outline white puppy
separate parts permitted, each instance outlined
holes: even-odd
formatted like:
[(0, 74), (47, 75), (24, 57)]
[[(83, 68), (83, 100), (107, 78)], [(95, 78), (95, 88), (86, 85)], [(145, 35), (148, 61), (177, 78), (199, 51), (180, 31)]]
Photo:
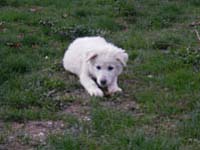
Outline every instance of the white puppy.
[(104, 94), (102, 90), (103, 88), (107, 88), (107, 89), (110, 94), (116, 92), (122, 92), (121, 88), (118, 87), (117, 80), (119, 74), (121, 74), (123, 66), (125, 66), (128, 59), (128, 56), (123, 49), (117, 47), (110, 43), (106, 42), (104, 38), (100, 37), (84, 37), (82, 38), (78, 38), (69, 45), (68, 49), (65, 53), (63, 60), (63, 64), (65, 69), (77, 75), (80, 79), (81, 83), (91, 96), (103, 96)]

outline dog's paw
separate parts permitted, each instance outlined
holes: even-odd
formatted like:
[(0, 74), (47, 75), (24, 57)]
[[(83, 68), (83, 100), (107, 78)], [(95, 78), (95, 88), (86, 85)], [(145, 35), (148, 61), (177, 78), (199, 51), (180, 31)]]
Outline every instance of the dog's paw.
[(88, 93), (92, 96), (96, 96), (103, 97), (104, 95), (102, 91), (101, 90), (97, 88), (95, 89), (92, 88), (88, 90)]
[(110, 93), (122, 92), (122, 89), (118, 87), (110, 87), (108, 90), (109, 94)]

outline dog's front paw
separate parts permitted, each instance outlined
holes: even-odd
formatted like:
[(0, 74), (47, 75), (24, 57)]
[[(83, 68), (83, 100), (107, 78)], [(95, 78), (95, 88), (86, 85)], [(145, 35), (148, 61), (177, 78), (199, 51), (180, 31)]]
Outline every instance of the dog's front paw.
[(108, 87), (108, 92), (111, 93), (122, 92), (122, 89), (118, 87), (110, 87), (109, 89)]
[(88, 89), (88, 93), (92, 96), (96, 96), (103, 97), (104, 95), (102, 91), (100, 89), (96, 88), (95, 89), (91, 88), (92, 89)]

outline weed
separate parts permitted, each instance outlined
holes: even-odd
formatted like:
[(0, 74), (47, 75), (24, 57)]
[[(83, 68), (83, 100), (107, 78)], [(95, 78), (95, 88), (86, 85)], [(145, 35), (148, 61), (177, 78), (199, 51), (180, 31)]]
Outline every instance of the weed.
[(53, 29), (53, 32), (58, 34), (61, 38), (66, 39), (73, 40), (78, 37), (88, 36), (92, 36), (96, 35), (103, 36), (106, 34), (106, 31), (100, 29), (94, 30), (96, 29), (89, 29), (91, 28), (86, 26), (80, 25), (74, 25), (76, 26), (64, 27), (56, 29)]
[(200, 49), (196, 48), (185, 48), (183, 49), (178, 50), (180, 51), (175, 51), (174, 54), (176, 56), (180, 59), (186, 64), (190, 64), (194, 66), (195, 70), (199, 70), (200, 68), (199, 69), (200, 63)]

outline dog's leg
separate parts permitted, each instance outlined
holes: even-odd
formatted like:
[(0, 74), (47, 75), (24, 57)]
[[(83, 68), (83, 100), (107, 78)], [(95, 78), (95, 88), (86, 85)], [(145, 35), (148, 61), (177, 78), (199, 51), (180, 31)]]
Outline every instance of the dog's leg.
[(118, 78), (116, 77), (114, 80), (113, 84), (112, 84), (108, 87), (108, 91), (109, 93), (122, 92), (122, 91), (121, 87), (120, 89), (117, 83)]
[(87, 75), (83, 74), (80, 76), (80, 81), (81, 83), (91, 96), (98, 96), (102, 97), (104, 95), (101, 89), (99, 89), (95, 82)]

